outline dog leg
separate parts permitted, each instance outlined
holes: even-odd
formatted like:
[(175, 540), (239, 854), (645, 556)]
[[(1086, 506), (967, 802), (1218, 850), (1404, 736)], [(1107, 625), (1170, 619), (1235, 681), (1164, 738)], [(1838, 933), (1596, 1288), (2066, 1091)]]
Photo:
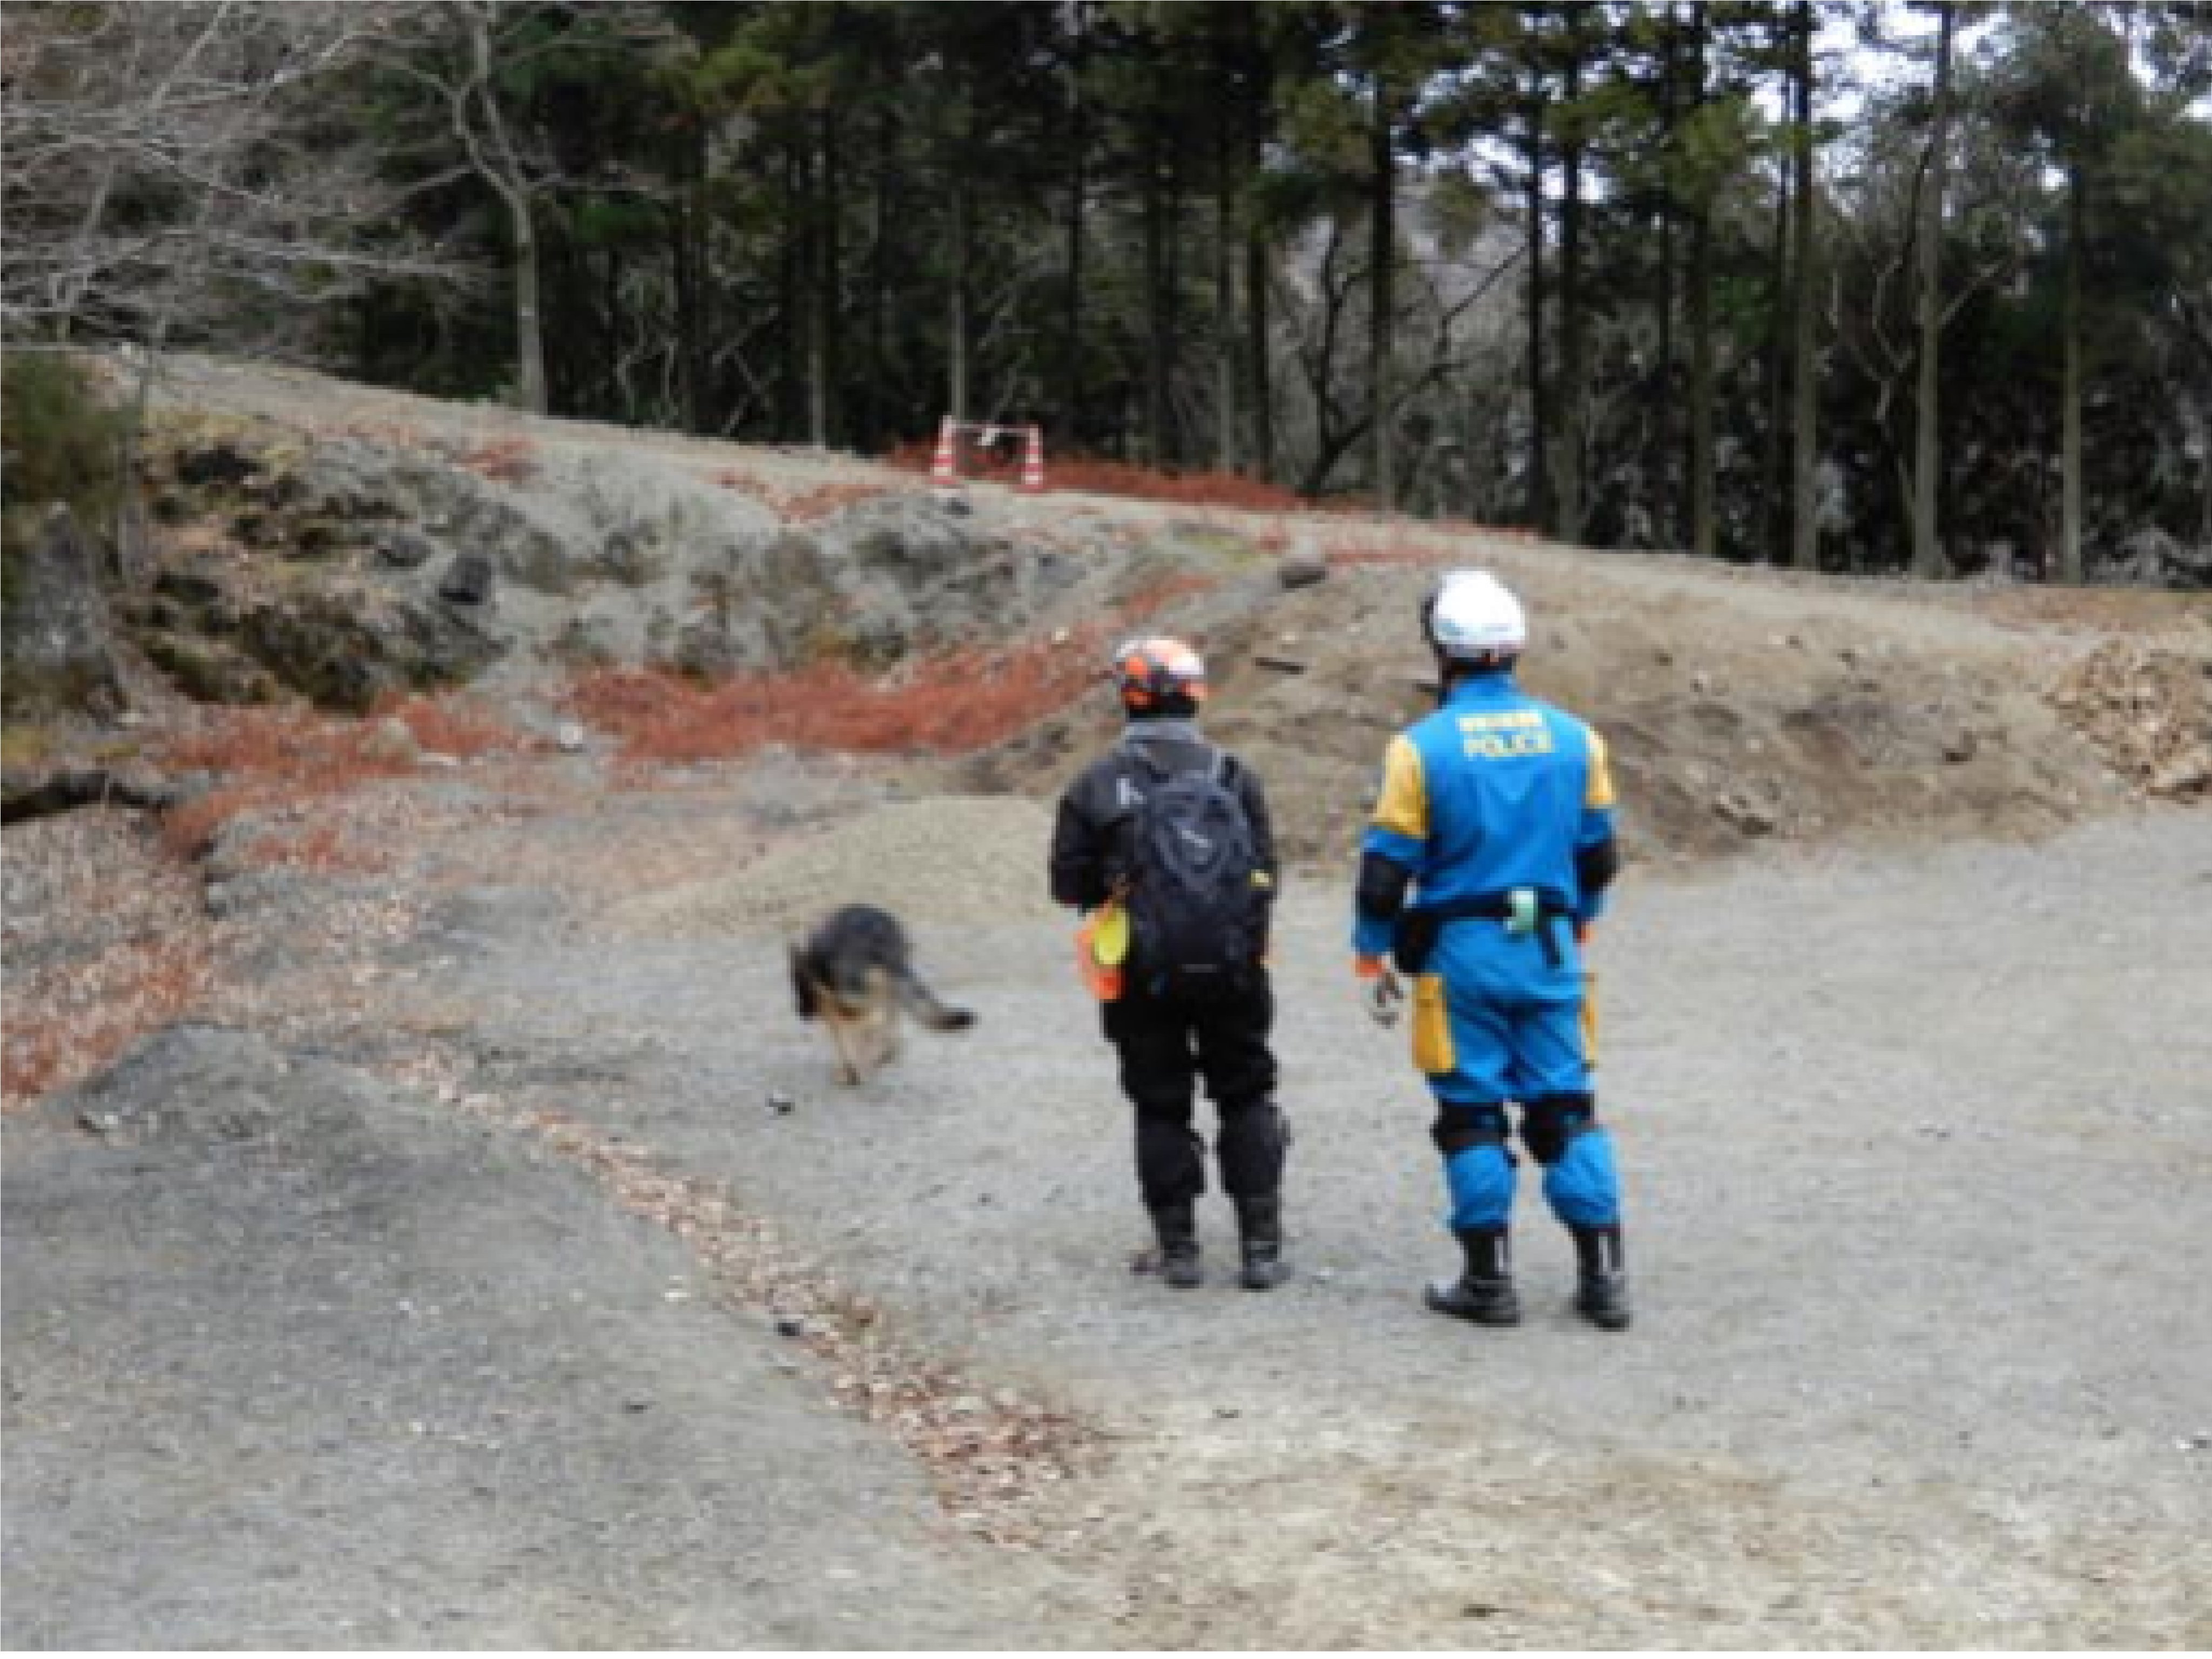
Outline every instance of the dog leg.
[(887, 1017), (890, 1010), (890, 988), (880, 969), (872, 968), (867, 975), (865, 1004), (855, 1036), (855, 1050), (860, 1058), (861, 1081), (870, 1080), (888, 1060), (890, 1050), (886, 1039)]
[(837, 1058), (836, 1081), (848, 1085), (857, 1085), (863, 1080), (857, 1056), (859, 1044), (858, 1035), (848, 1029), (848, 1022), (841, 1012), (825, 1015), (824, 1022), (828, 1026)]

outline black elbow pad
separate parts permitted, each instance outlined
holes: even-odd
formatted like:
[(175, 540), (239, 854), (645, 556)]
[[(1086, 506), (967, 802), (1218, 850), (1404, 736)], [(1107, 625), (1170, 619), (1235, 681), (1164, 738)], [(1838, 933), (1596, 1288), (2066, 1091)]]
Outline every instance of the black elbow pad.
[(1575, 856), (1576, 872), (1580, 890), (1586, 898), (1601, 893), (1614, 878), (1621, 867), (1617, 841), (1609, 837), (1592, 845), (1577, 848)]
[(1395, 921), (1403, 908), (1413, 872), (1381, 854), (1371, 851), (1363, 854), (1356, 888), (1356, 905), (1360, 915), (1381, 921)]

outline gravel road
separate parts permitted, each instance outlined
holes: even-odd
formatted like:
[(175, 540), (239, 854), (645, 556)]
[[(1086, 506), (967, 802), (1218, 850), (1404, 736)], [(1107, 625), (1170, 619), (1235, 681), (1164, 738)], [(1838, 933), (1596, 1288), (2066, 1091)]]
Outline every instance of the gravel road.
[(820, 1401), (777, 1340), (716, 1307), (677, 1240), (607, 1206), (591, 1181), (539, 1146), (320, 1059), (287, 1056), (251, 1035), (185, 1026), (155, 1039), (104, 1079), (7, 1128), (7, 1645), (11, 1649), (954, 1648), (1041, 1645), (1086, 1628), (1051, 1573), (951, 1534), (911, 1463)]
[[(2201, 961), (2212, 850), (2201, 816), (2110, 820), (2050, 844), (1835, 854), (1689, 881), (1631, 882), (1598, 949), (1607, 1025), (1603, 1094), (1625, 1163), (1643, 1318), (1626, 1338), (1595, 1334), (1568, 1314), (1566, 1241), (1530, 1208), (1522, 1259), (1535, 1316), (1517, 1333), (1476, 1333), (1422, 1314), (1413, 1288), (1450, 1261), (1420, 1091), (1397, 1036), (1366, 1026), (1343, 981), (1344, 891), (1320, 881), (1293, 888), (1279, 944), (1285, 1098), (1297, 1132), (1289, 1204), (1300, 1279), (1283, 1293), (1167, 1295), (1121, 1266), (1140, 1237), (1123, 1109), (1058, 922), (927, 927), (921, 959), (942, 988), (982, 1011), (971, 1038), (915, 1040), (907, 1065), (863, 1093), (830, 1086), (823, 1044), (787, 1016), (781, 954), (763, 939), (494, 935), (446, 987), (501, 1051), (613, 1066), (620, 1085), (558, 1093), (568, 1109), (730, 1188), (944, 1352), (1062, 1398), (1109, 1435), (1113, 1455), (1064, 1509), (1084, 1559), (1133, 1591), (1146, 1637), (1179, 1645), (2162, 1644), (2212, 1637), (2212, 1306), (2202, 1291), (2212, 1071)], [(1225, 1255), (1226, 1205), (1207, 1218)]]
[[(1451, 1262), (1423, 1095), (1397, 1036), (1367, 1027), (1344, 980), (1342, 883), (1294, 882), (1278, 945), (1296, 1280), (1278, 1293), (1167, 1292), (1126, 1267), (1141, 1237), (1123, 1105), (1057, 918), (958, 922), (915, 883), (924, 970), (982, 1020), (967, 1036), (914, 1036), (902, 1065), (860, 1091), (830, 1085), (827, 1043), (793, 1020), (775, 934), (681, 925), (709, 902), (619, 908), (529, 878), (583, 839), (622, 847), (621, 813), (671, 817), (733, 870), (759, 851), (740, 802), (605, 797), (592, 826), (552, 816), (484, 829), (507, 884), (467, 885), (369, 988), (352, 1059), (445, 1067), (445, 1094), (331, 1081), (357, 1151), (264, 1170), (258, 1201), (196, 1139), (173, 1160), (64, 1139), (53, 1115), (9, 1126), (10, 1644), (1158, 1646), (1164, 1647), (2204, 1647), (2212, 1632), (2212, 1302), (2202, 1292), (2212, 1096), (2202, 940), (2212, 846), (2201, 813), (2105, 819), (2043, 844), (1829, 853), (1686, 878), (1632, 874), (1597, 949), (1607, 1036), (1601, 1079), (1627, 1184), (1639, 1322), (1607, 1336), (1571, 1316), (1567, 1244), (1524, 1189), (1523, 1328), (1480, 1332), (1423, 1313), (1417, 1285)], [(933, 1436), (1017, 1401), (1066, 1425), (1066, 1455), (980, 1481)], [(854, 1328), (960, 1392), (951, 1415), (842, 1409), (873, 1389), (830, 1328)], [(283, 1273), (226, 1271), (254, 1243), (294, 1249)], [(454, 1437), (495, 1432), (494, 1408), (518, 1414), (488, 1465)], [(149, 1285), (202, 1262), (172, 1314)], [(1206, 1212), (1217, 1262), (1231, 1254), (1226, 1204)], [(969, 858), (1011, 859), (969, 819)], [(1040, 880), (1041, 844), (1006, 879)], [(135, 1220), (82, 1243), (97, 1213)], [(723, 881), (771, 884), (772, 860)]]

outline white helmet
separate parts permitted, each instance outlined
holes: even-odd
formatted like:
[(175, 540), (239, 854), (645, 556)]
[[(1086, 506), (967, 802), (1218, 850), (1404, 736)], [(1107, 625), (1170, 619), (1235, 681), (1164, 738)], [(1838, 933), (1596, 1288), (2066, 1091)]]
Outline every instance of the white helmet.
[(1486, 571), (1463, 569), (1444, 574), (1424, 609), (1424, 630), (1435, 650), (1449, 659), (1462, 661), (1515, 658), (1524, 649), (1528, 628), (1522, 607), (1514, 595)]

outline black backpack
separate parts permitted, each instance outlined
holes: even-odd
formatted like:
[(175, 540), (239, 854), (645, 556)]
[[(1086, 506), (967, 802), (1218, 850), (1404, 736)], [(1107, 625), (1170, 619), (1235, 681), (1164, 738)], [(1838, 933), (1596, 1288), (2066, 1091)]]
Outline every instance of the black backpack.
[(1132, 884), (1127, 902), (1133, 929), (1132, 966), (1150, 988), (1198, 997), (1240, 984), (1259, 957), (1264, 919), (1263, 890), (1254, 883), (1256, 859), (1254, 835), (1240, 795), (1229, 783), (1229, 757), (1216, 750), (1204, 768), (1172, 774), (1157, 772), (1133, 824)]

